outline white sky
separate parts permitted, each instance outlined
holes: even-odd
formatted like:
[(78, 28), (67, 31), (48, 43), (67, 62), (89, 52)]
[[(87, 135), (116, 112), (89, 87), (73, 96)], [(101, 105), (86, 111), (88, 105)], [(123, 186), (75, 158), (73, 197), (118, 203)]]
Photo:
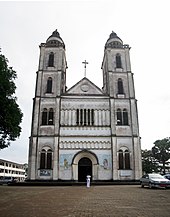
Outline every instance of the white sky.
[(69, 88), (84, 77), (84, 69), (82, 63), (85, 59), (89, 62), (87, 69), (87, 77), (94, 83), (101, 88), (102, 86), (102, 74), (101, 67), (104, 51), (104, 46), (111, 32), (115, 31), (125, 44), (129, 44), (131, 48), (130, 52), (131, 58), (131, 66), (134, 77), (136, 96), (138, 103), (139, 123), (142, 149), (150, 149), (155, 141), (170, 136), (170, 117), (169, 113), (170, 109), (170, 72), (169, 68), (170, 60), (170, 45), (169, 41), (170, 37), (170, 0), (111, 0), (71, 1), (31, 1), (27, 2), (23, 1), (18, 2), (14, 1), (9, 2), (5, 1), (0, 1), (0, 45), (2, 53), (8, 58), (9, 64), (17, 72), (18, 78), (16, 81), (17, 89), (16, 94), (18, 99), (18, 103), (24, 115), (22, 125), (21, 123), (22, 131), (20, 138), (11, 143), (10, 147), (0, 151), (0, 158), (21, 163), (27, 162), (28, 156), (29, 137), (31, 128), (32, 108), (35, 91), (36, 72), (38, 68), (39, 54), (39, 44), (45, 42), (51, 34), (57, 28), (66, 46), (66, 56), (68, 65), (67, 76), (67, 87)]

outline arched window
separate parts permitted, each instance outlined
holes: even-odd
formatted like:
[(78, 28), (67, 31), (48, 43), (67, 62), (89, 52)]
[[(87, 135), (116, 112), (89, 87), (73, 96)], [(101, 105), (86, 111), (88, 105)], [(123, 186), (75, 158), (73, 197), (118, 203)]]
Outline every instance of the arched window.
[(52, 150), (48, 148), (43, 148), (40, 154), (40, 169), (52, 169)]
[(52, 108), (49, 109), (48, 121), (48, 125), (53, 125), (53, 115), (54, 113)]
[(47, 164), (46, 168), (48, 169), (52, 169), (52, 151), (50, 148), (47, 152)]
[(47, 125), (47, 110), (48, 109), (44, 108), (42, 114), (42, 125)]
[(128, 150), (125, 150), (125, 169), (130, 169), (130, 154)]
[(126, 109), (123, 109), (123, 125), (128, 125), (128, 113)]
[(50, 53), (49, 55), (48, 64), (49, 67), (53, 67), (54, 65), (54, 53)]
[(128, 125), (128, 114), (127, 109), (123, 109), (123, 113), (121, 110), (122, 109), (117, 109), (117, 125)]
[(47, 88), (46, 93), (52, 93), (52, 78), (50, 76), (47, 81)]
[(121, 58), (120, 54), (117, 54), (116, 57), (116, 68), (122, 68), (121, 59)]
[(119, 167), (119, 169), (123, 169), (127, 170), (130, 169), (130, 154), (128, 150), (127, 149), (125, 150), (120, 149), (118, 153)]
[(45, 169), (45, 161), (46, 155), (46, 151), (44, 149), (41, 151), (40, 158), (40, 169)]
[(122, 114), (121, 109), (117, 109), (117, 125), (122, 125)]
[(121, 78), (119, 78), (118, 81), (118, 94), (124, 94), (123, 82)]
[(42, 114), (42, 120), (41, 125), (53, 125), (54, 123), (53, 119), (54, 121), (54, 112), (52, 108), (51, 107), (48, 111), (47, 108), (44, 108)]
[(118, 154), (119, 160), (119, 169), (123, 169), (123, 151), (121, 150), (120, 149)]

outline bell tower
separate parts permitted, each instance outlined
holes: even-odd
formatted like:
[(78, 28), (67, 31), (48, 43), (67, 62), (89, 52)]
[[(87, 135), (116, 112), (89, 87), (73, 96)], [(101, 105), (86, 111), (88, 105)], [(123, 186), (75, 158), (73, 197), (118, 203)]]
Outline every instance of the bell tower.
[(59, 96), (63, 93), (65, 92), (66, 84), (66, 67), (67, 69), (65, 50), (65, 45), (57, 30), (55, 30), (52, 34), (47, 40), (46, 43), (41, 43), (40, 48), (40, 53), (38, 77), (38, 81), (36, 93), (37, 95), (42, 94), (40, 95), (52, 94), (53, 98), (55, 96)]
[[(129, 53), (130, 49), (129, 45), (123, 44), (123, 41), (119, 38), (115, 32), (112, 32), (109, 37), (105, 45), (103, 63), (102, 61), (103, 81), (103, 90), (105, 94), (109, 96), (110, 106), (111, 135), (112, 139), (113, 155), (113, 160), (125, 155), (123, 155), (124, 150), (131, 150), (130, 156), (135, 155), (131, 163), (131, 168), (134, 172), (134, 179), (139, 179), (141, 175), (141, 154), (138, 119), (137, 102), (135, 98), (135, 93), (133, 75), (131, 71), (130, 59), (130, 55)], [(126, 169), (127, 177), (130, 173), (130, 169), (128, 175), (128, 166), (124, 165), (118, 165), (113, 162), (113, 179), (117, 179), (117, 176), (121, 177), (121, 175), (125, 172), (122, 170)], [(119, 169), (119, 173), (115, 174), (118, 167)]]
[(123, 95), (127, 97), (134, 97), (133, 76), (131, 72), (130, 59), (129, 52), (130, 48), (129, 45), (123, 45), (123, 41), (119, 38), (115, 32), (111, 32), (110, 36), (105, 45), (104, 56), (102, 65), (103, 75), (103, 88), (104, 92), (108, 94), (111, 97), (117, 98), (119, 94)]
[[(56, 162), (54, 165), (55, 171), (53, 174), (50, 174), (50, 180), (53, 176), (58, 177), (58, 174), (54, 174), (57, 170), (57, 159), (58, 155), (57, 153), (59, 136), (60, 110), (60, 106), (61, 96), (66, 90), (66, 69), (67, 67), (65, 51), (65, 45), (57, 30), (55, 30), (45, 43), (41, 43), (40, 48), (39, 67), (38, 67), (36, 83), (35, 96), (33, 100), (33, 104), (32, 123), (30, 140), (29, 161), (29, 177), (32, 179), (38, 179), (36, 177), (42, 175), (35, 171), (39, 171), (40, 165), (40, 161), (39, 150), (44, 150), (44, 156), (53, 156), (54, 162)], [(53, 166), (45, 164), (45, 168), (49, 167), (50, 168)], [(52, 153), (51, 150), (57, 150)]]

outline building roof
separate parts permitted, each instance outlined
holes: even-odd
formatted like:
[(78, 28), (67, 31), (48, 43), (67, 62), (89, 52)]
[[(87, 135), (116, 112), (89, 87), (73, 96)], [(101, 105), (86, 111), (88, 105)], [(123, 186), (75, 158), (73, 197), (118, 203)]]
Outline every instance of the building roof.
[(59, 31), (58, 33), (57, 29), (51, 34), (53, 35), (49, 36), (46, 42), (46, 46), (49, 47), (61, 47), (65, 48), (65, 45), (61, 37), (60, 36)]

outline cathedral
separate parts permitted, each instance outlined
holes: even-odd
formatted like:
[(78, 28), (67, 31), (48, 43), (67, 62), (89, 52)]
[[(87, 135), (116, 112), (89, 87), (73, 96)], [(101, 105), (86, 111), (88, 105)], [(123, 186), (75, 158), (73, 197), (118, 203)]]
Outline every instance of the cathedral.
[[(137, 101), (135, 97), (135, 92), (133, 74), (131, 71), (130, 56), (130, 47), (121, 40), (114, 31), (111, 33), (104, 47), (104, 54), (102, 63), (103, 83), (103, 87), (99, 88), (91, 81), (87, 77), (83, 77), (80, 81), (67, 90), (66, 85), (67, 65), (65, 49), (65, 43), (56, 29), (46, 41), (46, 43), (41, 43), (40, 48), (39, 67), (38, 67), (35, 91), (35, 96), (33, 100), (33, 104), (31, 134), (29, 142), (29, 165), (28, 180), (42, 180), (85, 182), (87, 175), (91, 176), (92, 181), (136, 180), (140, 178), (142, 173), (141, 156), (141, 149), (138, 120)], [(86, 60), (84, 63), (86, 68)]]

